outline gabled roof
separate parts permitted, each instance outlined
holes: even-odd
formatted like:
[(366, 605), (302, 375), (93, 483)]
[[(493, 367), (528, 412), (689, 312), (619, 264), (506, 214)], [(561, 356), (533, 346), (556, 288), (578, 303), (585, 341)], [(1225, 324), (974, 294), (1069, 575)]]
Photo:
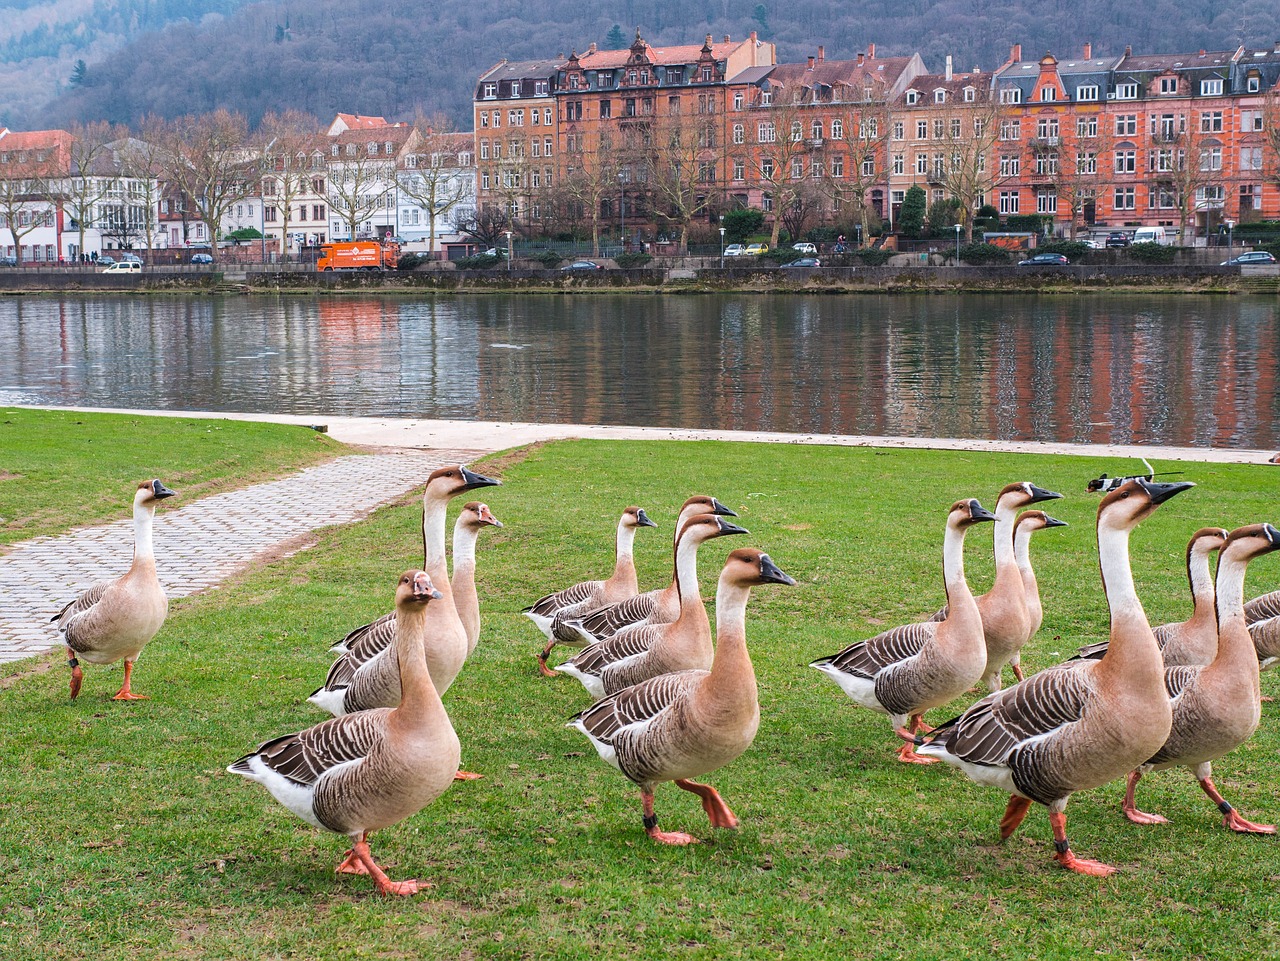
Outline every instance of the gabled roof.
[(1115, 68), (1122, 72), (1149, 72), (1153, 73), (1176, 72), (1200, 68), (1214, 68), (1225, 69), (1229, 67), (1237, 51), (1231, 51), (1202, 51), (1192, 54), (1157, 54), (1136, 56), (1127, 53)]
[(48, 175), (68, 173), (70, 166), (70, 150), (73, 138), (69, 132), (61, 130), (44, 130), (23, 132), (6, 131), (0, 139), (0, 165), (6, 165), (11, 169), (18, 164), (22, 164), (28, 172)]
[[(642, 40), (644, 55), (650, 63), (660, 66), (695, 63), (702, 58), (705, 45), (686, 45), (662, 47), (655, 47)], [(617, 50), (595, 50), (581, 55), (578, 60), (584, 70), (616, 69), (626, 66), (633, 53), (632, 49)], [(734, 51), (748, 41), (710, 43), (710, 58), (719, 61), (725, 59)]]
[(365, 116), (353, 114), (338, 113), (328, 129), (328, 134), (332, 136), (347, 130), (365, 129), (386, 126), (388, 122), (383, 117)]
[(553, 77), (558, 69), (564, 64), (564, 58), (550, 59), (544, 59), (520, 61), (503, 61), (497, 64), (478, 78), (482, 82), (523, 79), (547, 79)]

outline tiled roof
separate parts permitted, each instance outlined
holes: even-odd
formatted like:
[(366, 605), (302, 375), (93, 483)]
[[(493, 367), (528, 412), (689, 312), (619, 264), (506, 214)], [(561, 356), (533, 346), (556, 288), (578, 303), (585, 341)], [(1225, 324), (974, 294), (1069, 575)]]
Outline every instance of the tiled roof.
[(338, 113), (336, 119), (340, 121), (349, 129), (363, 129), (387, 126), (388, 122), (382, 117), (365, 116), (354, 114)]
[(1224, 67), (1229, 66), (1236, 51), (1212, 51), (1187, 54), (1159, 54), (1138, 56), (1126, 55), (1121, 61), (1117, 68), (1122, 71), (1150, 71), (1155, 72), (1201, 68)]
[[(702, 55), (703, 45), (687, 45), (668, 47), (654, 47), (645, 42), (645, 54), (650, 62), (657, 65), (680, 64), (696, 62)], [(621, 50), (598, 50), (580, 55), (579, 60), (584, 69), (613, 69), (625, 66), (631, 58), (631, 49)], [(717, 60), (724, 60), (735, 50), (747, 41), (711, 43), (711, 58)]]
[(480, 77), (481, 81), (493, 81), (523, 79), (525, 78), (544, 79), (551, 77), (564, 63), (563, 58), (520, 61), (504, 61), (496, 65)]

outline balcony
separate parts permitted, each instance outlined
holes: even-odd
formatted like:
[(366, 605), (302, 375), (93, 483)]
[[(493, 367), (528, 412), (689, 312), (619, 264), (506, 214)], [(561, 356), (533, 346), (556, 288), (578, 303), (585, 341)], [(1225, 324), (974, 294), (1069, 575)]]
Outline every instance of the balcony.
[(821, 149), (824, 145), (824, 138), (809, 138), (805, 140), (805, 144), (811, 149)]

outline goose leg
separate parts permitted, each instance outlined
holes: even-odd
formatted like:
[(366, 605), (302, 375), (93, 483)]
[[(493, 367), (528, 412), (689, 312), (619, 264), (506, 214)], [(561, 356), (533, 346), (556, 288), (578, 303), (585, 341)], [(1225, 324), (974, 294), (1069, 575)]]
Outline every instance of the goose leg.
[(896, 752), (900, 763), (931, 764), (936, 763), (939, 759), (921, 755), (914, 751), (914, 746), (916, 739), (916, 730), (925, 733), (931, 732), (935, 729), (923, 723), (920, 715), (910, 715), (908, 726), (895, 728), (895, 733), (906, 743)]
[(73, 650), (68, 647), (68, 662), (71, 669), (70, 686), (70, 699), (76, 699), (80, 691), (83, 677), (83, 672)]
[[(415, 894), (422, 890), (433, 887), (432, 883), (415, 880), (391, 881), (379, 865), (373, 860), (369, 846), (365, 836), (361, 835), (354, 845), (347, 859), (337, 869), (346, 873), (364, 873), (369, 875), (377, 887), (380, 893), (404, 896)], [(361, 871), (344, 867), (354, 859), (365, 870)]]
[(558, 676), (558, 672), (551, 669), (547, 666), (547, 661), (556, 641), (552, 640), (547, 644), (542, 652), (537, 657), (539, 670), (542, 675), (548, 677), (553, 677)]
[(133, 668), (133, 661), (129, 660), (125, 660), (124, 665), (124, 680), (121, 688), (113, 698), (113, 700), (139, 700), (148, 699), (148, 696), (136, 694), (131, 691), (131, 676)]
[(1136, 769), (1128, 775), (1125, 797), (1121, 807), (1126, 816), (1132, 823), (1146, 825), (1168, 823), (1167, 818), (1157, 814), (1149, 814), (1136, 809), (1135, 796), (1136, 786), (1142, 775), (1141, 769)]
[(1071, 850), (1066, 833), (1066, 815), (1062, 812), (1051, 812), (1049, 816), (1054, 838), (1055, 859), (1065, 867), (1078, 873), (1100, 877), (1107, 877), (1115, 872), (1115, 868), (1102, 862), (1078, 858)]
[(1010, 661), (1010, 666), (1017, 681), (1020, 682), (1024, 680), (1024, 674), (1020, 666), (1020, 656), (1015, 655), (1014, 659)]
[(1011, 795), (1005, 813), (1000, 822), (1000, 831), (1001, 841), (1005, 840), (1013, 834), (1021, 824), (1028, 812), (1032, 803), (1031, 800), (1017, 795)]
[(1198, 780), (1200, 785), (1205, 792), (1224, 814), (1223, 821), (1224, 826), (1234, 831), (1242, 833), (1253, 833), (1272, 834), (1276, 833), (1276, 827), (1272, 825), (1265, 825), (1255, 824), (1244, 819), (1222, 796), (1217, 790), (1211, 778), (1207, 776)]
[(708, 816), (712, 826), (719, 828), (737, 828), (739, 824), (738, 820), (713, 787), (685, 779), (677, 779), (674, 783), (681, 789), (697, 794), (701, 798), (703, 807)]
[(685, 845), (699, 843), (697, 839), (690, 835), (680, 832), (662, 832), (657, 829), (658, 820), (654, 810), (654, 796), (652, 791), (642, 790), (643, 821), (646, 832), (650, 838), (659, 843), (673, 845)]

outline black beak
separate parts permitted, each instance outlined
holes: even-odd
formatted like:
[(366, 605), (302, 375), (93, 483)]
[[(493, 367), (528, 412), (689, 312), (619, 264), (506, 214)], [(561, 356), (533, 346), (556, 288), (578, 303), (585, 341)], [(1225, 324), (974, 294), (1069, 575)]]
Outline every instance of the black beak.
[(162, 499), (176, 495), (177, 492), (166, 487), (160, 480), (156, 479), (151, 484), (153, 495), (156, 499)]
[(657, 528), (658, 526), (655, 522), (651, 520), (643, 509), (638, 510), (636, 515), (637, 519), (637, 526), (643, 526)]
[(1034, 484), (1030, 484), (1030, 491), (1032, 498), (1031, 503), (1037, 503), (1049, 500), (1062, 498), (1063, 494), (1040, 488)]
[(465, 484), (462, 490), (467, 491), (486, 486), (501, 486), (501, 481), (496, 479), (487, 477), (471, 471), (464, 466), (459, 467), (462, 472)]
[(1069, 526), (1066, 522), (1048, 515), (1046, 513), (1045, 520), (1045, 528), (1056, 527), (1062, 527)]
[(717, 522), (719, 526), (719, 535), (742, 534), (750, 533), (747, 529), (731, 523), (727, 521), (717, 518)]
[(971, 499), (969, 503), (970, 511), (970, 518), (971, 522), (980, 522), (989, 521), (994, 522), (996, 519), (995, 515), (986, 509), (975, 499)]
[(1263, 524), (1265, 535), (1270, 543), (1280, 547), (1280, 531), (1268, 523)]
[(1194, 482), (1157, 483), (1138, 477), (1137, 482), (1147, 493), (1154, 505), (1158, 505), (1171, 498), (1181, 492), (1196, 486)]
[(736, 512), (722, 504), (717, 498), (712, 497), (713, 506), (710, 513), (723, 516), (739, 516)]
[(774, 564), (768, 555), (764, 553), (760, 559), (760, 576), (762, 581), (791, 585), (795, 585), (797, 581)]

